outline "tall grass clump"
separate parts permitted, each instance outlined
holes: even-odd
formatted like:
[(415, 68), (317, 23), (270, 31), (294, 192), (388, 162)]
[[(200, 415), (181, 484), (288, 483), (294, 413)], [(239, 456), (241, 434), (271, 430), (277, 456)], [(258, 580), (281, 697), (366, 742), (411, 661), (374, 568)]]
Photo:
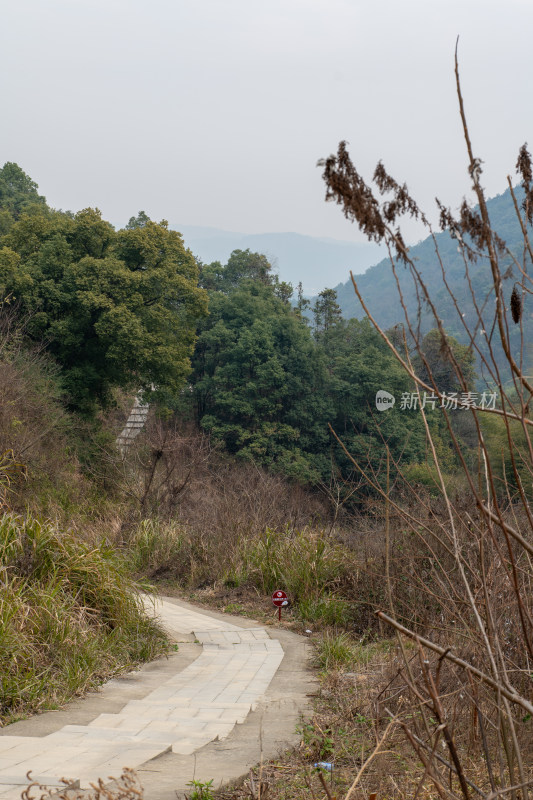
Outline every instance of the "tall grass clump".
[(109, 677), (140, 662), (154, 658), (167, 650), (167, 639), (154, 621), (146, 618), (139, 588), (129, 575), (127, 567), (107, 545), (92, 546), (76, 538), (72, 533), (60, 531), (52, 523), (5, 513), (0, 523), (0, 725), (41, 708), (58, 706), (74, 695), (95, 687)]
[(304, 597), (319, 596), (328, 588), (334, 589), (340, 579), (340, 575), (346, 563), (346, 553), (323, 532), (306, 529), (300, 531), (291, 529), (277, 530), (268, 527), (260, 536), (244, 544), (243, 560), (247, 566), (249, 575), (252, 581), (267, 594), (282, 586), (289, 592), (295, 601)]
[(126, 553), (134, 572), (152, 578), (170, 575), (175, 576), (184, 561), (184, 552), (187, 547), (188, 541), (182, 526), (174, 521), (164, 523), (157, 519), (143, 519), (128, 538)]
[(343, 581), (345, 576), (353, 567), (354, 556), (329, 537), (324, 531), (305, 528), (301, 530), (267, 528), (262, 534), (243, 543), (239, 553), (243, 579), (267, 595), (280, 588), (287, 591), (298, 614), (309, 621), (321, 621), (325, 624), (349, 624), (353, 606), (346, 600), (337, 597), (335, 593)]
[(349, 666), (354, 659), (354, 650), (349, 635), (345, 632), (338, 633), (331, 631), (326, 631), (319, 641), (316, 646), (316, 662), (319, 667), (326, 670)]
[(321, 597), (299, 598), (297, 609), (300, 617), (305, 620), (311, 622), (319, 620), (323, 625), (346, 627), (350, 626), (353, 622), (355, 609), (354, 604), (345, 598), (329, 594), (325, 594)]

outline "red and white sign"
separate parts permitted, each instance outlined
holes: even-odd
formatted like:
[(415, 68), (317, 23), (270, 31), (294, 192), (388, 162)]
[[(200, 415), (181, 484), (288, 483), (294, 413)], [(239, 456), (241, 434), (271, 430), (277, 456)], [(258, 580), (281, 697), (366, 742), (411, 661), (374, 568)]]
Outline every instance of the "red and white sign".
[(288, 598), (287, 593), (281, 590), (277, 590), (272, 594), (272, 599), (273, 605), (279, 608), (283, 607), (288, 605)]

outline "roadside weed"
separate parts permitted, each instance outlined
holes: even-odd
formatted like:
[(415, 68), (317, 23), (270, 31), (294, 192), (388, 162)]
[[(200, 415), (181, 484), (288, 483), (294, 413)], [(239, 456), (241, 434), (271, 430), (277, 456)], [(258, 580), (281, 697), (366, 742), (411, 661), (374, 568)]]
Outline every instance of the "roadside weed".
[(204, 782), (195, 780), (192, 780), (186, 784), (192, 787), (191, 793), (187, 796), (189, 800), (213, 800), (213, 791), (212, 789), (213, 779)]
[(316, 660), (319, 667), (325, 670), (329, 670), (350, 665), (354, 659), (354, 650), (349, 635), (345, 632), (338, 633), (330, 631), (326, 631), (316, 645), (317, 649)]

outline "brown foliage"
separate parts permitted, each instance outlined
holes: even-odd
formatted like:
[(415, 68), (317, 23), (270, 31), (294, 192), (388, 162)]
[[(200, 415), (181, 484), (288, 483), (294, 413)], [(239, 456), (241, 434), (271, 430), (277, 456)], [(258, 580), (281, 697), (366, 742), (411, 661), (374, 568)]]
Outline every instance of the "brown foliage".
[(12, 468), (10, 478), (11, 488), (16, 491), (8, 493), (10, 504), (17, 508), (23, 508), (29, 502), (32, 508), (36, 509), (41, 485), (53, 486), (63, 484), (67, 478), (73, 486), (81, 479), (75, 458), (66, 457), (67, 441), (66, 435), (70, 421), (62, 406), (58, 373), (53, 363), (39, 348), (29, 346), (24, 337), (24, 321), (19, 318), (15, 310), (4, 304), (0, 309), (0, 451), (5, 461), (8, 453)]
[[(461, 305), (447, 281), (445, 265), (430, 224), (420, 215), (434, 241), (436, 262), (441, 266), (443, 284), (468, 344), (477, 355), (489, 384), (499, 395), (499, 406), (493, 409), (467, 408), (477, 437), (477, 462), (467, 463), (445, 403), (440, 407), (468, 488), (465, 497), (455, 496), (447, 487), (425, 413), (420, 413), (437, 479), (440, 501), (436, 503), (407, 482), (400, 496), (381, 489), (385, 518), (383, 566), (382, 621), (415, 643), (415, 656), (410, 656), (403, 643), (403, 663), (383, 694), (386, 714), (399, 715), (399, 722), (423, 768), (416, 794), (430, 781), (441, 798), (510, 795), (513, 799), (526, 797), (533, 778), (531, 763), (533, 745), (527, 724), (533, 716), (530, 687), (533, 658), (533, 517), (530, 488), (533, 477), (533, 450), (529, 404), (533, 386), (523, 367), (524, 334), (517, 349), (512, 339), (503, 290), (505, 266), (500, 257), (510, 259), (520, 276), (511, 298), (512, 322), (521, 322), (523, 296), (533, 290), (527, 267), (533, 259), (527, 223), (532, 221), (531, 158), (524, 145), (516, 162), (526, 195), (523, 218), (509, 178), (510, 190), (524, 238), (522, 263), (511, 253), (491, 225), (481, 181), (483, 163), (474, 154), (467, 124), (456, 59), (457, 94), (467, 153), (467, 165), (478, 210), (463, 202), (458, 220), (440, 204), (441, 224), (457, 241), (465, 266), (468, 306)], [(337, 155), (325, 160), (326, 199), (334, 199), (370, 239), (384, 241), (408, 268), (416, 295), (429, 311), (442, 338), (445, 334), (437, 305), (395, 225), (399, 215), (418, 213), (415, 201), (378, 166), (374, 178), (379, 193), (393, 192), (393, 203), (381, 201), (359, 175), (342, 141)], [(494, 414), (502, 424), (509, 465), (502, 492), (497, 483), (500, 456), (488, 449), (481, 422), (482, 414)], [(398, 348), (374, 321), (352, 275), (353, 286), (367, 314), (419, 391), (430, 391), (442, 398), (430, 369), (424, 381), (415, 373), (408, 352)], [(416, 320), (410, 318), (397, 280), (409, 344), (422, 359), (422, 334)], [(490, 291), (486, 297), (477, 297), (470, 267), (481, 260)], [(463, 385), (460, 367), (452, 358), (459, 385)], [(396, 262), (391, 256), (391, 268), (396, 276)], [(352, 458), (355, 469), (366, 469)]]

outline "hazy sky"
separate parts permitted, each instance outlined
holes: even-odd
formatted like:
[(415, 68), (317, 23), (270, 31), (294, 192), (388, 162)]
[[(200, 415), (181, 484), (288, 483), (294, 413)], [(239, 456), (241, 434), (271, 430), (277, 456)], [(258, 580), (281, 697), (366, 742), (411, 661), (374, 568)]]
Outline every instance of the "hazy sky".
[(460, 34), (460, 59), (464, 94), (476, 154), (485, 161), (484, 181), (490, 195), (503, 192), (521, 143), (533, 139), (531, 40), (533, 6), (529, 0), (227, 0), (4, 0), (1, 11), (0, 44), (1, 105), (0, 162), (15, 161), (32, 176), (53, 207), (75, 210), (97, 205), (107, 219), (121, 226), (141, 208), (158, 220), (254, 233), (282, 230), (358, 241), (360, 235), (333, 204), (326, 205), (317, 160), (335, 150), (339, 139), (348, 139), (354, 161), (368, 178), (379, 158), (427, 209), (436, 193), (455, 208), (469, 188), (454, 85), (453, 58), (456, 36)]

